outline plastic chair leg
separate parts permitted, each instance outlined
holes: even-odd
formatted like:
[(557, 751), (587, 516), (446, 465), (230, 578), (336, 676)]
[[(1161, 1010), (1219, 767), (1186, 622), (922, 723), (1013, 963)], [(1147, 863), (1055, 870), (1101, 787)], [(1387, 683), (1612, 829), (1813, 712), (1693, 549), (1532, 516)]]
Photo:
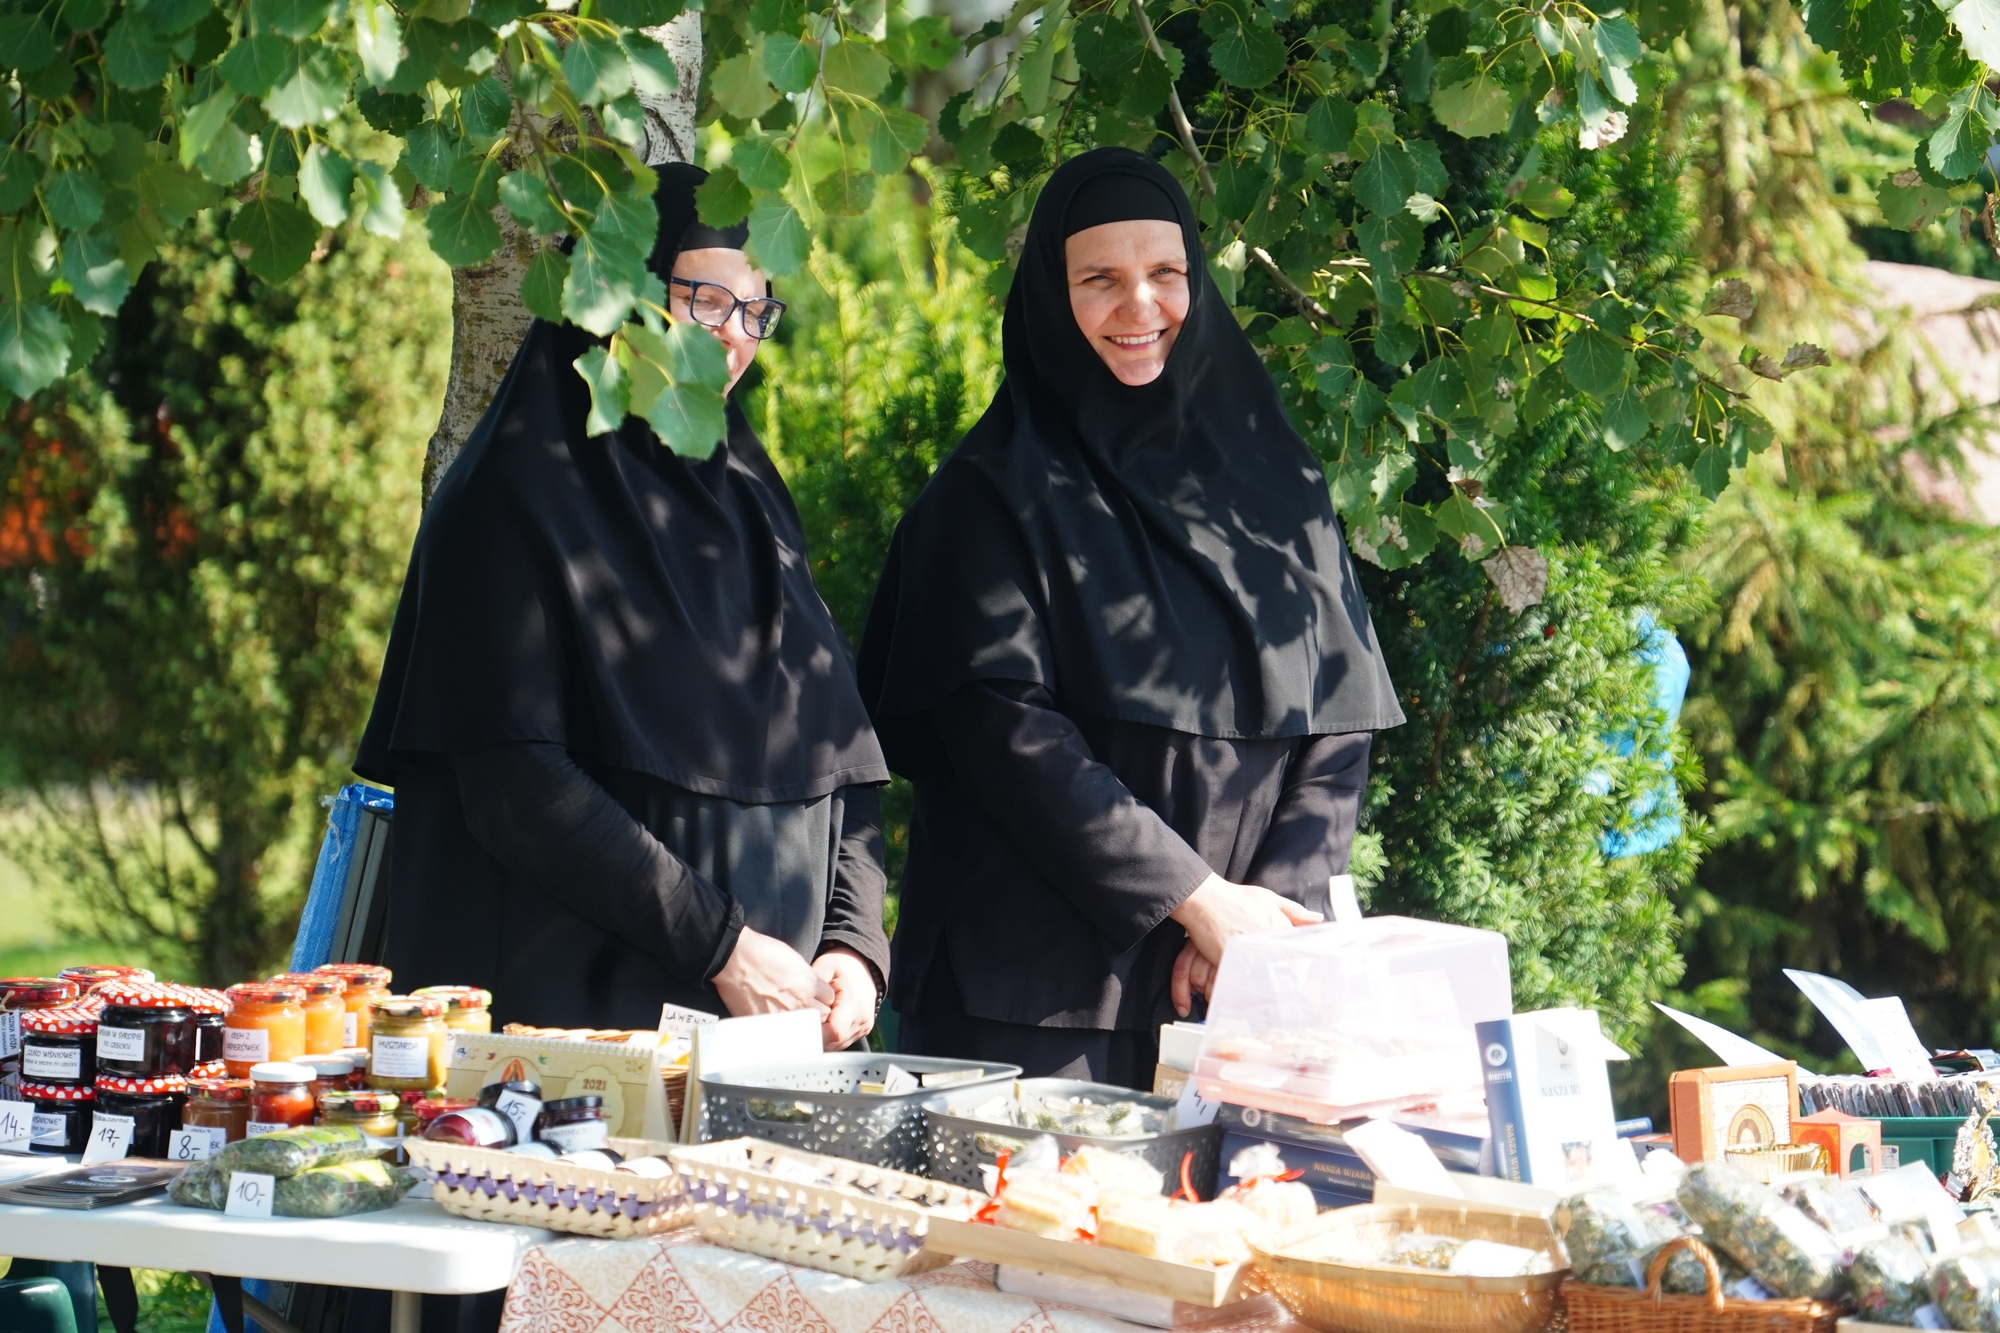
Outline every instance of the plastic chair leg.
[(69, 1292), (77, 1329), (89, 1333), (94, 1333), (98, 1323), (98, 1293), (95, 1266), (87, 1261), (52, 1261), (15, 1258), (11, 1264), (6, 1275), (11, 1279), (52, 1277), (62, 1282)]
[(64, 1283), (52, 1276), (0, 1280), (0, 1333), (78, 1333), (70, 1292)]

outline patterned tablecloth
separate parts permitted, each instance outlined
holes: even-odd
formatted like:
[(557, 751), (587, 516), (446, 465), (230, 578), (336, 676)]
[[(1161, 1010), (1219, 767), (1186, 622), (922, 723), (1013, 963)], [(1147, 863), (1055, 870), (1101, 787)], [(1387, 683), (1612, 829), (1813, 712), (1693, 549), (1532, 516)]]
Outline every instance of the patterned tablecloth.
[[(686, 1230), (644, 1241), (564, 1240), (530, 1250), (507, 1297), (500, 1333), (1135, 1333), (1137, 1327), (1108, 1315), (996, 1290), (992, 1265), (960, 1262), (906, 1279), (866, 1283), (716, 1247)], [(1202, 1325), (1202, 1333), (1311, 1333), (1281, 1312)]]

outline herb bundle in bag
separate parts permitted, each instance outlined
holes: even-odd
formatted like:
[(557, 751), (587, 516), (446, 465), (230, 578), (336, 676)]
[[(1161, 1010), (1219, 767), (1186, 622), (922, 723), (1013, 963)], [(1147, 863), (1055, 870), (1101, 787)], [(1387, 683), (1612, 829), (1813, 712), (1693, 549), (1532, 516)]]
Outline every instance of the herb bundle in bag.
[(1788, 1298), (1830, 1299), (1841, 1289), (1844, 1251), (1828, 1232), (1771, 1189), (1727, 1162), (1700, 1162), (1689, 1167), (1676, 1194), (1690, 1219), (1699, 1224), (1707, 1244), (1729, 1255), (1772, 1294)]
[[(1661, 1245), (1688, 1232), (1674, 1213), (1660, 1206), (1636, 1203), (1621, 1188), (1605, 1185), (1563, 1199), (1554, 1213), (1555, 1226), (1564, 1243), (1576, 1279), (1589, 1284), (1644, 1289), (1648, 1264)], [(1682, 1294), (1696, 1294), (1706, 1289), (1705, 1271), (1696, 1255), (1684, 1251), (1671, 1257), (1662, 1280), (1663, 1290)]]
[(2000, 1333), (2000, 1253), (1992, 1250), (1974, 1250), (1940, 1261), (1929, 1273), (1930, 1293), (1952, 1329), (1976, 1333)]
[[(331, 1218), (390, 1208), (421, 1179), (416, 1173), (389, 1165), (374, 1157), (309, 1168), (274, 1181), (273, 1215), (306, 1218)], [(168, 1193), (175, 1203), (219, 1211), (225, 1208), (231, 1173), (218, 1158), (191, 1165), (181, 1173)]]
[(212, 1160), (226, 1178), (229, 1173), (239, 1171), (266, 1174), (280, 1178), (295, 1175), (311, 1168), (374, 1157), (381, 1151), (381, 1144), (367, 1136), (357, 1125), (338, 1125), (293, 1128), (249, 1138), (226, 1145)]
[(1925, 1254), (1903, 1237), (1889, 1237), (1868, 1242), (1856, 1250), (1846, 1275), (1861, 1319), (1872, 1322), (1909, 1325), (1918, 1310), (1933, 1300), (1927, 1278), (1931, 1264)]

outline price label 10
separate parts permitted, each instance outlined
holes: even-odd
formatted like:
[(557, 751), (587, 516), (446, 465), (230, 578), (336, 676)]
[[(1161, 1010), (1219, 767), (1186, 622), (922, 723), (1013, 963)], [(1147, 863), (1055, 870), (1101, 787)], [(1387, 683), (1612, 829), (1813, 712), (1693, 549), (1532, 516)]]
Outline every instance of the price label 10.
[(274, 1177), (268, 1174), (247, 1172), (232, 1172), (224, 1211), (226, 1215), (246, 1218), (271, 1219), (275, 1192)]

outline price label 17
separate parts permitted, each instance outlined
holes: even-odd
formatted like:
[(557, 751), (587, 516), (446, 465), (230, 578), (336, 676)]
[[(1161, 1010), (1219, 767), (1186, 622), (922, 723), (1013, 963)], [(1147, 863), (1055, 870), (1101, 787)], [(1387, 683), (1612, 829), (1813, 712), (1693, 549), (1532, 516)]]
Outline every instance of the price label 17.
[(274, 1177), (268, 1174), (245, 1172), (231, 1172), (224, 1214), (231, 1216), (258, 1219), (271, 1219), (274, 1199)]
[(133, 1117), (112, 1115), (99, 1112), (93, 1115), (92, 1127), (84, 1149), (82, 1165), (93, 1165), (123, 1159), (128, 1153), (134, 1134), (135, 1122)]

